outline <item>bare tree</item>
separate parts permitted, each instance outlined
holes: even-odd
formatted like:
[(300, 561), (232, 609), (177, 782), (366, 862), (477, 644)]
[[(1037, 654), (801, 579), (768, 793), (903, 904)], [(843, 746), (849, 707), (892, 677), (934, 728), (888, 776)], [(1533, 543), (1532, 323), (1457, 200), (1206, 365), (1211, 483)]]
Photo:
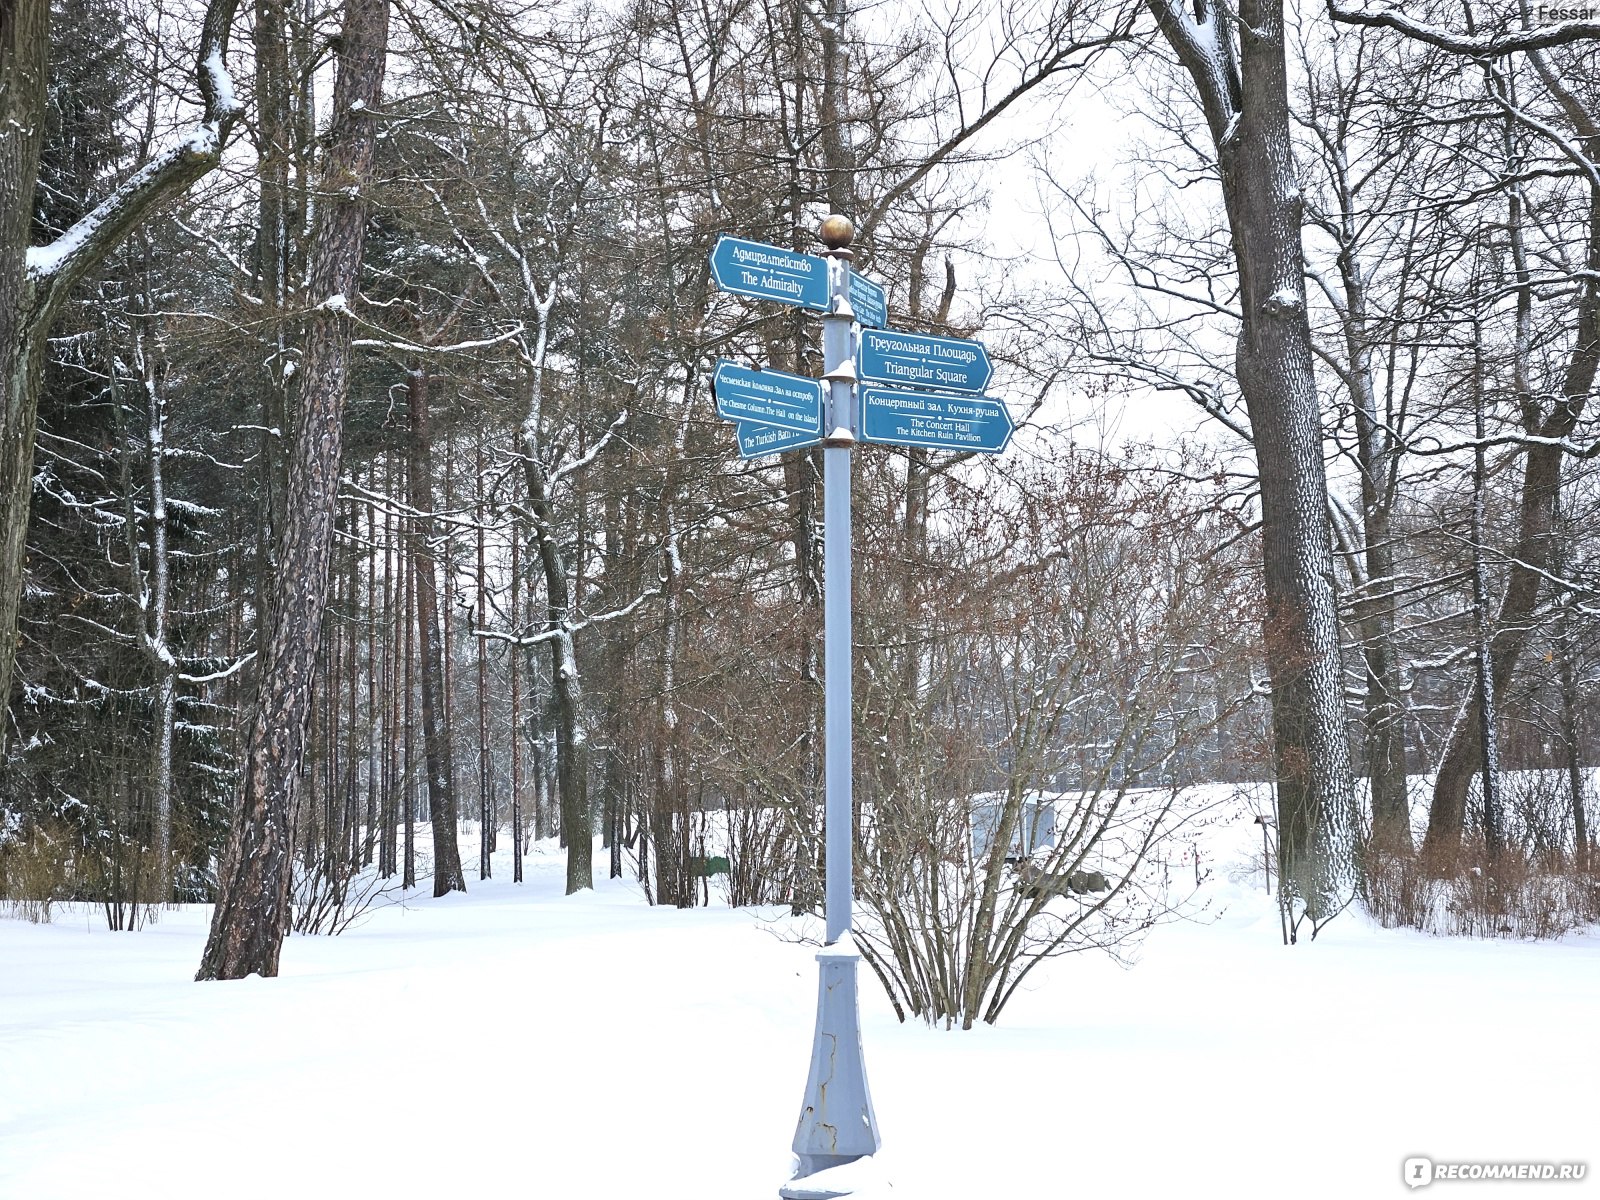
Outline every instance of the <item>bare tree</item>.
[(1161, 32), (1192, 80), (1218, 165), (1239, 285), (1236, 378), (1245, 402), (1258, 465), (1266, 610), (1262, 627), (1271, 680), (1280, 845), (1284, 885), (1315, 925), (1336, 913), (1351, 896), (1354, 879), (1351, 769), (1344, 722), (1344, 690), (1319, 408), (1305, 290), (1305, 262), (1301, 240), (1303, 200), (1294, 160), (1287, 76), (1285, 13), (1281, 0), (1247, 0), (1236, 9), (1203, 0), (1191, 11), (1174, 0), (1149, 0)]
[[(1171, 910), (1163, 869), (1169, 838), (1201, 812), (1177, 785), (1177, 762), (1228, 713), (1192, 703), (1183, 686), (1198, 647), (1220, 656), (1248, 653), (1247, 614), (1253, 604), (1229, 555), (1215, 553), (1217, 517), (1202, 489), (1178, 489), (1163, 477), (1084, 453), (973, 482), (944, 477), (934, 494), (930, 560), (914, 569), (912, 587), (939, 600), (905, 612), (896, 557), (869, 553), (859, 588), (871, 596), (862, 619), (864, 726), (883, 732), (863, 768), (862, 949), (901, 1014), (966, 1028), (994, 1020), (1040, 961), (1091, 947), (1114, 951)], [(906, 689), (895, 651), (909, 641), (922, 647), (917, 687)]]

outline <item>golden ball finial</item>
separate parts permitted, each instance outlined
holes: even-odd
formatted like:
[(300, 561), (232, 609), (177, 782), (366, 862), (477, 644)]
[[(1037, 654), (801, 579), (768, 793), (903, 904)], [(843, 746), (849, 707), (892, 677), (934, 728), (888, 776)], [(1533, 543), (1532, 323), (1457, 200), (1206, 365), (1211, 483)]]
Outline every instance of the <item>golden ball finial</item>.
[(855, 230), (853, 224), (847, 216), (835, 213), (825, 218), (819, 228), (819, 236), (823, 243), (833, 250), (839, 250), (848, 247), (853, 239)]

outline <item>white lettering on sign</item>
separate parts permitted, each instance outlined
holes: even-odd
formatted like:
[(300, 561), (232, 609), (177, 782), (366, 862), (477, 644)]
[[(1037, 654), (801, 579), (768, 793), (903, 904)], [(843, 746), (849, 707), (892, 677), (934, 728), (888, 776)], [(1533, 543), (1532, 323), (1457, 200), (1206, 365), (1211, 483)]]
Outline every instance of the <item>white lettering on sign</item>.
[(752, 249), (741, 245), (734, 245), (732, 252), (732, 256), (736, 262), (796, 271), (809, 276), (813, 273), (817, 260), (807, 256), (788, 254), (778, 252)]
[[(900, 353), (936, 357), (971, 365), (978, 361), (979, 355), (975, 349), (960, 345), (933, 341), (910, 341), (876, 333), (872, 338), (873, 349), (880, 353)], [(958, 379), (965, 376), (949, 376)]]

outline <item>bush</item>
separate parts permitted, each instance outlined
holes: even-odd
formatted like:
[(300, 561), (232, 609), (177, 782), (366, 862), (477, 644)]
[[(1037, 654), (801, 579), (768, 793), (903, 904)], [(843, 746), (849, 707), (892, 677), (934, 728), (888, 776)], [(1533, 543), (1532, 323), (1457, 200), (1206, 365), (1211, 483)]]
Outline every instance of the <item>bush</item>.
[(1491, 865), (1481, 841), (1468, 844), (1460, 855), (1448, 861), (1419, 855), (1369, 852), (1364, 881), (1364, 900), (1369, 911), (1383, 927), (1412, 928), (1438, 935), (1551, 939), (1600, 922), (1600, 873), (1578, 870), (1557, 859), (1536, 857), (1517, 850), (1507, 850)]

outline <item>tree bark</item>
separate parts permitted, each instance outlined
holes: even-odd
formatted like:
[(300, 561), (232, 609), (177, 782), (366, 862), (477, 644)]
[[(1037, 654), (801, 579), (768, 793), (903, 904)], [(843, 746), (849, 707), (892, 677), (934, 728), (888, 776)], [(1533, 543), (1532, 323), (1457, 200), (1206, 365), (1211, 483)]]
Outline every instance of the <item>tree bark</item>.
[[(474, 638), (476, 649), (478, 771), (480, 814), (480, 879), (489, 877), (492, 870), (493, 839), (490, 833), (498, 818), (494, 805), (487, 670), (487, 649), (484, 638)], [(487, 627), (486, 552), (485, 510), (483, 486), (485, 468), (483, 434), (480, 427), (475, 440), (474, 453), (474, 513), (476, 528), (476, 582), (475, 624), (480, 628)]]
[[(401, 603), (397, 615), (403, 629), (397, 639), (402, 658), (403, 736), (399, 797), (402, 808), (403, 847), (402, 886), (407, 889), (416, 885), (415, 826), (416, 809), (415, 796), (415, 638), (415, 564), (410, 537), (403, 540), (399, 549), (402, 577)], [(403, 469), (406, 475), (408, 496), (410, 467), (406, 465)]]
[[(522, 797), (523, 777), (521, 750), (524, 737), (520, 671), (521, 651), (514, 648), (509, 656), (511, 703), (510, 721), (511, 729), (511, 775), (513, 854), (513, 882), (523, 883), (524, 834)], [(521, 537), (513, 518), (510, 539), (511, 598), (510, 602), (511, 624), (514, 629), (521, 621), (520, 549)]]
[(425, 772), (433, 847), (434, 897), (465, 888), (457, 834), (457, 801), (453, 790), (449, 743), (442, 708), (444, 689), (439, 632), (436, 567), (432, 547), (432, 466), (429, 418), (429, 375), (425, 365), (412, 369), (408, 379), (410, 434), (409, 504), (413, 510), (410, 520), (413, 570), (415, 577), (417, 643), (420, 673)]
[[(49, 0), (14, 0), (0, 7), (0, 354), (5, 355), (0, 377), (0, 510), (6, 515), (0, 522), (0, 710), (8, 705), (18, 638), (17, 625), (31, 488), (38, 392), (45, 344), (34, 284), (25, 267), (45, 119)], [(11, 722), (0, 712), (0, 751), (4, 746)]]
[(302, 362), (302, 417), (290, 458), (290, 489), (268, 642), (247, 743), (239, 809), (219, 874), (219, 895), (197, 979), (235, 979), (252, 973), (274, 977), (289, 919), (290, 854), (312, 685), (325, 610), (342, 452), (343, 413), (348, 387), (350, 344), (348, 308), (358, 286), (376, 125), (374, 113), (381, 99), (388, 30), (388, 0), (346, 0), (309, 285), (315, 303)]
[(556, 743), (555, 761), (560, 823), (567, 854), (566, 893), (593, 887), (592, 858), (593, 823), (587, 796), (585, 759), (586, 739), (582, 724), (583, 689), (573, 634), (573, 616), (566, 562), (558, 541), (549, 479), (540, 457), (540, 424), (542, 417), (542, 364), (549, 307), (542, 307), (539, 353), (533, 357), (529, 412), (522, 428), (524, 476), (533, 524), (534, 541), (546, 588), (546, 613), (551, 675), (551, 711)]
[[(1574, 342), (1559, 399), (1546, 415), (1527, 391), (1520, 395), (1524, 430), (1542, 439), (1523, 450), (1525, 464), (1519, 508), (1517, 540), (1507, 556), (1510, 573), (1495, 616), (1488, 691), (1504, 696), (1532, 631), (1542, 582), (1559, 556), (1553, 523), (1560, 496), (1560, 476), (1564, 452), (1559, 443), (1574, 431), (1600, 367), (1600, 198), (1600, 190), (1591, 190), (1586, 271), (1582, 280)], [(1434, 788), (1423, 851), (1446, 862), (1459, 852), (1469, 788), (1483, 755), (1481, 705), (1475, 692), (1463, 704), (1443, 753)]]
[[(380, 610), (377, 600), (376, 585), (378, 574), (375, 505), (368, 504), (366, 525), (367, 557), (366, 619), (363, 626), (367, 631), (367, 771), (364, 817), (360, 859), (351, 865), (359, 867), (370, 866), (373, 861), (379, 809), (378, 788), (381, 770), (380, 749), (383, 725), (380, 716), (378, 677), (380, 659), (379, 640), (387, 622), (379, 617)], [(377, 490), (377, 465), (375, 459), (369, 471), (369, 487)]]
[(1282, 883), (1316, 923), (1336, 913), (1353, 891), (1352, 780), (1348, 747), (1320, 419), (1305, 298), (1301, 231), (1302, 199), (1293, 162), (1285, 51), (1286, 30), (1282, 0), (1242, 0), (1237, 20), (1212, 0), (1200, 0), (1192, 14), (1175, 0), (1149, 0), (1163, 34), (1192, 78), (1216, 149), (1239, 282), (1242, 321), (1236, 352), (1236, 375), (1250, 418), (1260, 480), (1266, 609), (1263, 628), (1270, 681)]
[(258, 207), (257, 258), (264, 323), (271, 350), (259, 378), (261, 402), (258, 475), (264, 497), (258, 511), (255, 578), (258, 618), (256, 626), (258, 656), (264, 656), (271, 623), (265, 616), (270, 605), (275, 553), (284, 525), (287, 500), (287, 452), (293, 433), (288, 400), (291, 358), (287, 317), (290, 304), (289, 240), (298, 225), (291, 221), (289, 175), (294, 84), (289, 67), (288, 30), (284, 0), (256, 0), (254, 28)]
[(1576, 664), (1577, 642), (1571, 630), (1570, 614), (1564, 612), (1558, 646), (1559, 661), (1558, 666), (1562, 703), (1562, 729), (1566, 752), (1566, 772), (1573, 810), (1574, 848), (1574, 866), (1580, 872), (1588, 870), (1590, 837), (1584, 794), (1584, 771)]
[[(1355, 413), (1362, 510), (1364, 581), (1353, 607), (1366, 674), (1364, 710), (1373, 840), (1382, 847), (1412, 852), (1404, 734), (1403, 679), (1395, 643), (1397, 616), (1393, 538), (1391, 470), (1396, 451), (1387, 425), (1379, 421), (1373, 385), (1365, 280), (1349, 246), (1341, 251), (1339, 263), (1346, 299), (1345, 328), (1351, 396)], [(1340, 216), (1354, 218), (1353, 205), (1345, 204)]]

